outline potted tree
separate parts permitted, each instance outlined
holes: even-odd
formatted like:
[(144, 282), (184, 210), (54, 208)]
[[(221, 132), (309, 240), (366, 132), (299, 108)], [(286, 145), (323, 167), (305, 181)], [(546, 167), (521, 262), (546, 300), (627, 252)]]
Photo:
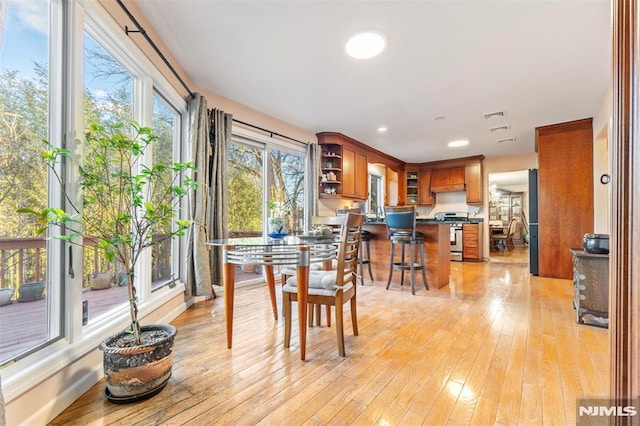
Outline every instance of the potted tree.
[(69, 157), (70, 151), (47, 144), (47, 148), (42, 157), (57, 179), (68, 208), (49, 207), (42, 210), (22, 209), (18, 212), (36, 215), (41, 226), (38, 232), (43, 233), (51, 226), (57, 226), (65, 230), (59, 238), (74, 244), (92, 247), (101, 251), (109, 262), (118, 262), (126, 277), (129, 301), (130, 327), (126, 330), (109, 337), (99, 345), (103, 353), (105, 378), (107, 383), (105, 393), (109, 399), (118, 402), (136, 401), (159, 392), (169, 379), (173, 361), (173, 342), (177, 330), (171, 325), (146, 325), (141, 327), (138, 321), (137, 292), (134, 271), (143, 251), (168, 239), (183, 235), (191, 222), (177, 219), (172, 229), (167, 231), (177, 213), (180, 200), (197, 184), (185, 172), (193, 169), (190, 163), (174, 163), (169, 165), (159, 162), (150, 167), (143, 164), (142, 159), (145, 152), (157, 139), (151, 128), (132, 123), (130, 127), (121, 124), (92, 124), (87, 131), (84, 152), (85, 164), (79, 167), (80, 183), (84, 207), (94, 205), (93, 214), (88, 214), (74, 203), (60, 177), (56, 165)]

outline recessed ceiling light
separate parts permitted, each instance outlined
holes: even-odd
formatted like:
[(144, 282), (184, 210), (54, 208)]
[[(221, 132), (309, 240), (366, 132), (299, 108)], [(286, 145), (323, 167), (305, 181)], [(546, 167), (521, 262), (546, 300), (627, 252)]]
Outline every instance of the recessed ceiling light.
[(448, 146), (451, 147), (460, 147), (465, 146), (469, 144), (469, 141), (467, 140), (456, 140), (458, 141), (453, 141), (448, 143)]
[(381, 31), (373, 29), (366, 30), (362, 30), (350, 38), (346, 44), (346, 52), (351, 56), (358, 59), (367, 59), (376, 56), (382, 52), (386, 45), (386, 37)]
[(380, 133), (388, 132), (386, 131), (388, 130), (387, 127), (380, 127), (376, 130)]

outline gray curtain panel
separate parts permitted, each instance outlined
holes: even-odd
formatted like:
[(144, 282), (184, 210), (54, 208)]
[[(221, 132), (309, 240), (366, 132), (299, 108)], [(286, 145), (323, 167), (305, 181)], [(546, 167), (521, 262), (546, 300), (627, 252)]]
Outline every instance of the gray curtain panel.
[[(225, 178), (227, 170), (227, 154), (231, 142), (232, 120), (232, 114), (227, 114), (220, 110), (215, 109), (210, 112), (210, 140), (212, 151), (210, 166), (211, 191), (210, 196), (210, 212), (208, 213), (210, 234), (212, 239), (221, 239), (227, 237), (227, 217), (225, 197)], [(222, 247), (214, 247), (211, 258), (212, 264), (211, 273), (213, 285), (222, 285)]]
[(190, 201), (191, 218), (192, 223), (188, 237), (187, 264), (187, 296), (215, 296), (212, 286), (211, 259), (211, 248), (205, 245), (206, 241), (212, 238), (207, 223), (207, 213), (211, 186), (209, 168), (211, 153), (211, 147), (209, 139), (209, 121), (206, 98), (197, 93), (189, 104), (189, 112), (192, 156), (191, 161), (197, 169), (194, 178), (199, 182), (199, 186), (192, 194)]
[(306, 232), (311, 223), (311, 217), (318, 215), (318, 198), (319, 184), (320, 150), (317, 143), (309, 143), (307, 147), (306, 162), (306, 174), (307, 178), (305, 191), (307, 198), (309, 207), (307, 210), (306, 226)]

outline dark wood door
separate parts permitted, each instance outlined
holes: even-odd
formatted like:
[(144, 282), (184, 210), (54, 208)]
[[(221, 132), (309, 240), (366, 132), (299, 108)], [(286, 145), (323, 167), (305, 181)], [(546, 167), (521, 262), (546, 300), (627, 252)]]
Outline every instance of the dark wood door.
[(583, 235), (593, 231), (594, 216), (593, 209), (593, 141), (592, 118), (536, 128), (536, 147), (538, 152), (539, 172), (539, 275), (545, 277), (573, 279), (571, 247), (581, 247)]

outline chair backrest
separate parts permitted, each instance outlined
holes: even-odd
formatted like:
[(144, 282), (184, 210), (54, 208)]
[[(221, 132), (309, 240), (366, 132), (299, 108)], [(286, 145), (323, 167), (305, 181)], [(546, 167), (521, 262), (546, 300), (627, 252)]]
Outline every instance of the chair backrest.
[(388, 234), (390, 236), (395, 233), (405, 233), (410, 234), (413, 238), (415, 237), (416, 219), (416, 207), (412, 205), (413, 206), (388, 206), (384, 207), (384, 211), (385, 215)]
[(508, 231), (507, 235), (511, 237), (515, 234), (517, 223), (518, 222), (516, 218), (512, 219), (511, 220), (509, 224)]
[(342, 229), (340, 236), (341, 243), (338, 252), (337, 259), (338, 263), (336, 271), (344, 271), (344, 273), (337, 272), (336, 284), (340, 286), (344, 285), (345, 274), (350, 277), (354, 285), (356, 284), (358, 261), (358, 254), (361, 232), (364, 221), (364, 215), (349, 212), (346, 216), (346, 220)]

